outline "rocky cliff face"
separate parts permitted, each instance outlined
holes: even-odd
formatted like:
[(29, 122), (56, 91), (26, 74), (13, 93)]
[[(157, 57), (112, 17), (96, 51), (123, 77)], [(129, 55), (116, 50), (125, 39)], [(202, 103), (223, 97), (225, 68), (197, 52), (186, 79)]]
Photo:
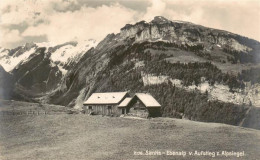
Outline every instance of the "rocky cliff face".
[[(168, 20), (162, 17), (155, 17), (152, 21), (148, 23), (144, 21), (139, 22), (134, 25), (127, 25), (121, 29), (120, 35), (124, 38), (129, 37), (134, 37), (136, 41), (166, 41), (172, 43), (182, 44), (186, 44), (191, 46), (199, 44), (203, 44), (207, 49), (215, 45), (224, 46), (228, 47), (233, 50), (249, 53), (250, 52), (255, 53), (259, 48), (259, 44), (255, 46), (258, 42), (229, 32), (208, 28), (190, 23), (187, 22), (173, 21)], [(245, 44), (244, 41), (248, 41)]]
[(258, 92), (260, 91), (260, 84), (256, 84), (252, 85), (250, 83), (246, 83), (246, 87), (242, 90), (240, 89), (233, 92), (230, 92), (230, 90), (229, 86), (221, 84), (217, 84), (211, 85), (207, 82), (203, 82), (198, 84), (197, 86), (195, 85), (184, 86), (182, 81), (178, 79), (172, 79), (168, 76), (158, 76), (142, 74), (142, 80), (145, 86), (158, 85), (158, 84), (167, 83), (170, 81), (174, 86), (178, 87), (191, 92), (197, 90), (203, 93), (207, 92), (208, 95), (210, 100), (217, 100), (229, 103), (238, 104), (252, 105), (258, 107), (260, 107), (260, 96)]

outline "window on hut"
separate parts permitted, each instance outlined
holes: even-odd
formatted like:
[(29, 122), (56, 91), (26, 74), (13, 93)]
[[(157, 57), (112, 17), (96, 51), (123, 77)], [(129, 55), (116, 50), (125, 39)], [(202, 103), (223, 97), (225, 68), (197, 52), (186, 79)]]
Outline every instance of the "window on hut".
[(92, 106), (88, 106), (88, 109), (92, 109)]
[(108, 106), (107, 108), (110, 109), (112, 109), (112, 106)]

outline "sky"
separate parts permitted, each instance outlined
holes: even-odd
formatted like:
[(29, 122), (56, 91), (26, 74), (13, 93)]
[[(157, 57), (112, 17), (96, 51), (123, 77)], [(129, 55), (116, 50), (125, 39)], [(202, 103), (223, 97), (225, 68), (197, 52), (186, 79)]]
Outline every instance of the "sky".
[(251, 38), (260, 41), (260, 0), (0, 0), (0, 47), (9, 48), (14, 48), (27, 42), (50, 42), (55, 44), (59, 44), (70, 41), (82, 41), (90, 39), (94, 39), (98, 41), (102, 40), (108, 33), (118, 33), (125, 24), (133, 24), (139, 21), (144, 20), (148, 22), (152, 20), (154, 16), (162, 16), (170, 20), (178, 20), (187, 21), (208, 27), (225, 30)]

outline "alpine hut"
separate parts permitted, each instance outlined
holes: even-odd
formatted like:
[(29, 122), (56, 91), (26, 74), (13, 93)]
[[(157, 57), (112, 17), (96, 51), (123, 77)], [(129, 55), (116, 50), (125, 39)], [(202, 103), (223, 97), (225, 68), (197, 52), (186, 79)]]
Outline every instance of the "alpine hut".
[(157, 117), (161, 116), (161, 105), (155, 100), (153, 96), (147, 93), (136, 93), (133, 98), (126, 98), (120, 103), (118, 107), (122, 114), (126, 114), (139, 117)]
[(127, 97), (129, 97), (129, 94), (126, 92), (108, 92), (104, 93), (94, 93), (82, 104), (84, 105), (83, 108), (84, 109), (86, 113), (91, 114), (111, 115), (118, 115), (122, 114), (122, 110), (121, 113), (119, 109), (118, 110), (118, 105)]

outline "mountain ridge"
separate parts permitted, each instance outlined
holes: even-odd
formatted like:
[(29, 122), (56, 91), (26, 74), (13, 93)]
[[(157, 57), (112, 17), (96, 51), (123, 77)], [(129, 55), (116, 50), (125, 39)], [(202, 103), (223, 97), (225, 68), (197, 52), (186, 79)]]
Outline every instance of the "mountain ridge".
[[(220, 45), (230, 45), (232, 49), (245, 52), (249, 52), (250, 48), (254, 51), (260, 49), (258, 41), (229, 32), (221, 30), (209, 28), (191, 23), (185, 22), (180, 23), (171, 21), (159, 16), (154, 18), (151, 22), (140, 21), (132, 25), (128, 24), (122, 28), (120, 32), (122, 36), (129, 37), (134, 36), (139, 41), (143, 41), (149, 39), (157, 39), (161, 38), (172, 43), (180, 43), (184, 44), (193, 45), (200, 43), (202, 41), (206, 41), (210, 43), (214, 43)], [(250, 43), (245, 45), (240, 43), (244, 41), (250, 41)], [(232, 40), (227, 40), (227, 36), (231, 36)], [(257, 44), (259, 47), (255, 48), (254, 44)], [(162, 20), (158, 22), (158, 19), (164, 19)]]

